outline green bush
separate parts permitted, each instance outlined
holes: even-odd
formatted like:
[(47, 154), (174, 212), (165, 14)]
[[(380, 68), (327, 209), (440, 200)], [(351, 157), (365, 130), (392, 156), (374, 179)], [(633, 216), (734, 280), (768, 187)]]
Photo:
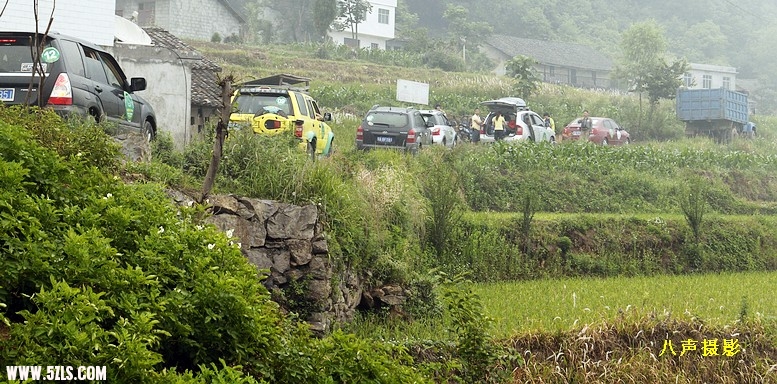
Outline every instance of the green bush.
[[(3, 325), (0, 341), (0, 360), (25, 365), (106, 365), (110, 382), (326, 382), (340, 378), (351, 381), (402, 382), (423, 380), (412, 367), (412, 360), (386, 347), (340, 336), (314, 340), (306, 327), (296, 325), (283, 316), (263, 285), (255, 267), (249, 264), (233, 241), (211, 226), (203, 226), (199, 220), (204, 214), (201, 207), (183, 208), (173, 206), (158, 184), (123, 184), (120, 179), (91, 165), (91, 159), (65, 158), (39, 144), (22, 123), (16, 127), (0, 121), (0, 245), (0, 297)], [(76, 133), (65, 131), (61, 124), (39, 127), (45, 138), (49, 129), (63, 132), (58, 140), (48, 140), (47, 144), (66, 142)], [(332, 356), (331, 350), (343, 350), (349, 361), (332, 362), (315, 356)], [(353, 361), (349, 351), (356, 353), (369, 353), (368, 364)]]

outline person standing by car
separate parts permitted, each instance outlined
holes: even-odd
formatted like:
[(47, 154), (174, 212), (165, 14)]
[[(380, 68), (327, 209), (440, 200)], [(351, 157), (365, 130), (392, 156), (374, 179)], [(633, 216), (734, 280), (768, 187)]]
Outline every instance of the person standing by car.
[(505, 134), (505, 119), (500, 111), (495, 111), (495, 115), (492, 119), (492, 123), (494, 128), (494, 138), (497, 142), (503, 139)]
[(481, 132), (482, 126), (483, 126), (483, 122), (479, 114), (480, 113), (479, 108), (476, 108), (473, 115), (471, 116), (470, 121), (470, 128), (479, 132)]
[(557, 136), (561, 136), (556, 133), (556, 132), (555, 122), (548, 112), (543, 113), (543, 119), (545, 126), (546, 127), (552, 130), (556, 135)]
[(589, 115), (588, 110), (584, 110), (582, 118), (577, 121), (580, 125), (581, 134), (580, 137), (580, 142), (586, 142), (592, 127), (592, 121)]

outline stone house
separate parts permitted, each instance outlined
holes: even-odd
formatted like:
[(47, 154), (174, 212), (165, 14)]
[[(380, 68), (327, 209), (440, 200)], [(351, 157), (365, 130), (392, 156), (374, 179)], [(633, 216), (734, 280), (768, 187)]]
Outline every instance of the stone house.
[(181, 38), (209, 41), (216, 33), (222, 38), (234, 36), (241, 36), (241, 29), (245, 22), (245, 13), (242, 0), (115, 0), (115, 14), (134, 21), (142, 27), (159, 27)]
[(126, 72), (140, 74), (146, 78), (148, 86), (141, 94), (152, 105), (157, 116), (159, 133), (170, 133), (177, 148), (182, 149), (201, 133), (211, 117), (222, 107), (217, 75), (222, 70), (219, 66), (201, 55), (198, 51), (164, 29), (156, 27), (150, 27), (143, 29), (151, 40), (151, 45), (125, 44), (117, 41), (111, 50)]
[(583, 88), (615, 88), (610, 79), (610, 75), (613, 69), (613, 62), (607, 55), (592, 48), (580, 44), (529, 39), (503, 35), (494, 35), (485, 42), (480, 49), (497, 64), (494, 70), (496, 74), (504, 75), (506, 62), (516, 56), (521, 55), (535, 59), (538, 63), (535, 68), (541, 80), (546, 82), (570, 85)]

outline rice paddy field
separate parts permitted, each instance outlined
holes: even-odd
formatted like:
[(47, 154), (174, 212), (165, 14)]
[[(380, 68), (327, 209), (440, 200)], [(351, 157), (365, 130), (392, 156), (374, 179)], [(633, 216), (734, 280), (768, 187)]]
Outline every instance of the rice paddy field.
[(777, 272), (752, 272), (746, 273), (708, 274), (675, 276), (625, 277), (598, 279), (550, 279), (516, 282), (506, 282), (474, 285), (473, 291), (481, 298), (485, 314), (494, 320), (493, 333), (499, 339), (523, 332), (552, 331), (565, 331), (582, 328), (588, 324), (612, 321), (624, 315), (643, 315), (654, 314), (659, 317), (675, 318), (681, 320), (699, 320), (710, 324), (722, 326), (736, 323), (742, 318), (772, 321), (777, 319)]

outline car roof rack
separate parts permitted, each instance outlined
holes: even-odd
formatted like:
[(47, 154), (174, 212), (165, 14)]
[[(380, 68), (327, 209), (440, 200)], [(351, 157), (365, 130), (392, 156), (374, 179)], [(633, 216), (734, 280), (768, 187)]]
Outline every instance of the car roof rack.
[[(248, 81), (238, 84), (242, 87), (261, 86), (269, 86), (269, 87), (309, 92), (311, 78), (304, 77), (288, 74), (279, 74), (263, 78)], [(300, 84), (305, 84), (301, 86)]]

